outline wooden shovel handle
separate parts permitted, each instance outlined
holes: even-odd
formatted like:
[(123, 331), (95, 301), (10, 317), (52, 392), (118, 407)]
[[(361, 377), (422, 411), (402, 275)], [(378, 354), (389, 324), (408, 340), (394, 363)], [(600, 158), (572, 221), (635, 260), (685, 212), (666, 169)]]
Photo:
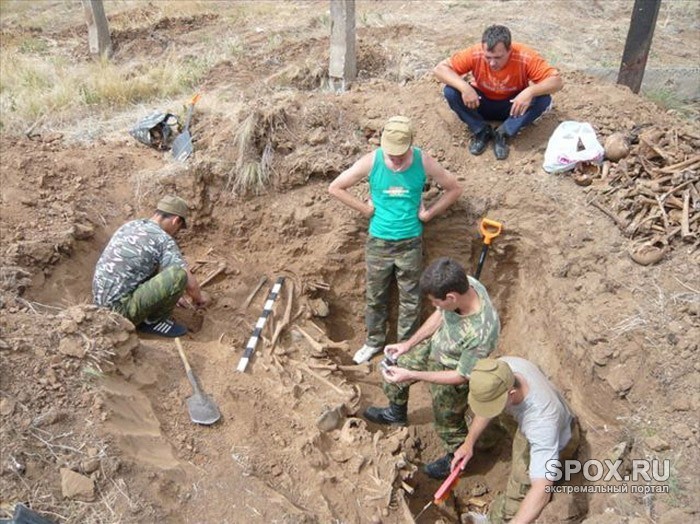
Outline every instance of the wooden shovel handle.
[(189, 375), (191, 372), (191, 368), (186, 356), (181, 342), (179, 337), (175, 337), (175, 343), (177, 347), (180, 357), (185, 367), (186, 371)]

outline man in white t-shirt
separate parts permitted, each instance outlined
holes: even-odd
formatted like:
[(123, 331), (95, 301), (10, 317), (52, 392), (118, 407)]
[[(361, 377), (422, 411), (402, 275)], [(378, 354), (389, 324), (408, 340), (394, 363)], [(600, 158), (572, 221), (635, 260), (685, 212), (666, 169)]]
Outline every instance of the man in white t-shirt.
[(464, 443), (455, 451), (452, 466), (453, 470), (466, 456), (468, 462), (473, 455), (474, 445), (492, 418), (496, 417), (504, 411), (516, 420), (518, 427), (513, 443), (511, 472), (505, 492), (494, 500), (487, 521), (484, 515), (472, 514), (472, 522), (483, 522), (520, 524), (534, 522), (551, 499), (547, 488), (554, 483), (547, 476), (547, 462), (551, 460), (564, 460), (573, 456), (579, 444), (579, 430), (575, 419), (564, 400), (536, 365), (520, 357), (502, 357), (498, 359), (483, 359), (477, 362), (471, 373), (468, 401), (475, 415)]

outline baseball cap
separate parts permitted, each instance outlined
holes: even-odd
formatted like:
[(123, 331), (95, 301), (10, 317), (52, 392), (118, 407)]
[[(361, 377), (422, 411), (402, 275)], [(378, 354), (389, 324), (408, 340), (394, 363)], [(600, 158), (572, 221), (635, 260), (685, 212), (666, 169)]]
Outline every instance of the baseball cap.
[(476, 415), (487, 418), (491, 418), (500, 414), (504, 409), (506, 404), (508, 391), (513, 387), (515, 379), (512, 370), (505, 361), (494, 359), (480, 359), (475, 365), (470, 375), (468, 401), (470, 407)]
[(176, 196), (168, 195), (162, 198), (159, 202), (156, 209), (160, 211), (181, 217), (183, 221), (183, 228), (187, 228), (186, 221), (188, 210), (187, 202), (181, 198)]
[(380, 143), (383, 150), (388, 154), (394, 156), (400, 156), (407, 152), (412, 142), (413, 136), (413, 132), (410, 119), (402, 116), (394, 116), (388, 120), (383, 129)]

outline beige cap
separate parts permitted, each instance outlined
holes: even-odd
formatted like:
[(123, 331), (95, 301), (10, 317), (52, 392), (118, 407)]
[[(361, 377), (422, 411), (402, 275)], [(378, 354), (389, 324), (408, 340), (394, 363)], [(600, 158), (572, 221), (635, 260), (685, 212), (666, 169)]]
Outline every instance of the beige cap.
[(383, 129), (380, 142), (383, 150), (388, 154), (394, 156), (400, 156), (407, 152), (411, 145), (413, 140), (413, 132), (410, 119), (402, 116), (394, 116), (388, 120)]
[(470, 375), (468, 401), (470, 407), (476, 415), (487, 418), (491, 418), (500, 414), (505, 407), (509, 390), (513, 387), (515, 380), (512, 370), (505, 361), (493, 359), (480, 359), (475, 365)]
[(183, 221), (183, 228), (187, 228), (186, 221), (188, 213), (188, 207), (186, 201), (179, 197), (170, 195), (166, 195), (159, 202), (156, 209), (160, 211), (181, 217)]

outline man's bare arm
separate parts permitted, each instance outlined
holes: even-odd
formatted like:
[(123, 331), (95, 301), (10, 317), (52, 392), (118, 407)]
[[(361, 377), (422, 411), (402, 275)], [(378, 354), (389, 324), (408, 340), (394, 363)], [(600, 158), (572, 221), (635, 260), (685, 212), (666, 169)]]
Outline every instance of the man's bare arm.
[(374, 158), (374, 153), (370, 153), (365, 155), (356, 162), (349, 168), (341, 173), (329, 186), (329, 193), (336, 198), (349, 207), (361, 213), (366, 217), (371, 217), (374, 212), (374, 208), (370, 202), (363, 202), (348, 191), (348, 189), (363, 179), (369, 176)]
[(429, 177), (437, 182), (442, 187), (443, 192), (440, 198), (428, 209), (424, 210), (421, 214), (421, 220), (426, 222), (442, 213), (458, 200), (462, 193), (463, 189), (456, 179), (456, 177), (446, 170), (434, 159), (426, 154), (423, 158), (424, 169)]
[(553, 485), (553, 482), (545, 479), (533, 479), (531, 486), (527, 494), (521, 503), (518, 511), (515, 516), (510, 522), (512, 524), (528, 524), (534, 522), (538, 517), (544, 508), (549, 502), (551, 494), (547, 492), (547, 487)]

